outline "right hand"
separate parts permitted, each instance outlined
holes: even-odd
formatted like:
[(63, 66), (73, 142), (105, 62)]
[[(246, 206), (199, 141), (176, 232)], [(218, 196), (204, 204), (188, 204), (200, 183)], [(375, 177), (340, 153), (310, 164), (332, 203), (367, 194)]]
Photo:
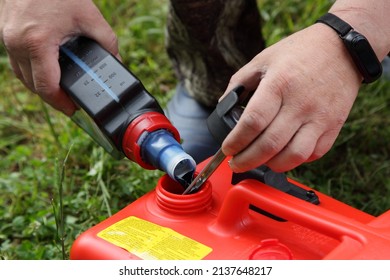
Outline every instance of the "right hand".
[(95, 40), (114, 55), (119, 57), (117, 37), (92, 0), (14, 0), (0, 0), (0, 38), (3, 43), (8, 54), (11, 66), (17, 78), (21, 80), (26, 87), (39, 95), (42, 99), (53, 107), (69, 116), (73, 114), (76, 108), (74, 104), (64, 91), (59, 87), (60, 77), (60, 69), (58, 61), (59, 55), (59, 47), (73, 36), (83, 35)]
[(238, 85), (242, 85), (253, 94), (237, 124), (222, 143), (222, 149), (225, 155), (234, 157), (229, 161), (231, 169), (235, 172), (244, 172), (264, 164), (276, 172), (286, 172), (304, 163), (318, 159), (330, 150), (347, 118), (352, 107), (363, 79), (338, 35), (330, 28), (323, 24), (315, 24), (281, 40), (260, 53), (231, 77), (226, 93)]

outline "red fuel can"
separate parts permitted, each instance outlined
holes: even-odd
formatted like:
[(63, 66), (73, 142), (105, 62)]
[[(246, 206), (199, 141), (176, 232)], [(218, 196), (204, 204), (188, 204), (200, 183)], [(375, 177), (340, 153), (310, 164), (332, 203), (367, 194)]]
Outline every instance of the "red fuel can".
[[(187, 260), (212, 259), (216, 260), (279, 259), (390, 259), (390, 211), (376, 217), (356, 209), (288, 178), (286, 182), (311, 196), (315, 195), (318, 199), (313, 203), (294, 194), (295, 191), (287, 191), (249, 177), (232, 182), (233, 175), (226, 160), (215, 172), (197, 193), (182, 196), (183, 188), (176, 182), (165, 175), (159, 179), (156, 188), (104, 221), (81, 234), (73, 244), (70, 255), (71, 259), (110, 259)], [(198, 166), (199, 171), (207, 161)]]

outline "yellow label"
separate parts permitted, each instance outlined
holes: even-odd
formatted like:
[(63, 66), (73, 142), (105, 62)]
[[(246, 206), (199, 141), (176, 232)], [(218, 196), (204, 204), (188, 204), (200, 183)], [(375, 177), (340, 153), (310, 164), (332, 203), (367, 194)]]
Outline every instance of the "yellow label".
[(201, 260), (213, 250), (209, 247), (204, 245), (192, 239), (180, 234), (169, 228), (161, 226), (134, 216), (130, 216), (112, 225), (98, 233), (97, 236), (115, 245), (125, 249), (131, 253), (145, 260)]

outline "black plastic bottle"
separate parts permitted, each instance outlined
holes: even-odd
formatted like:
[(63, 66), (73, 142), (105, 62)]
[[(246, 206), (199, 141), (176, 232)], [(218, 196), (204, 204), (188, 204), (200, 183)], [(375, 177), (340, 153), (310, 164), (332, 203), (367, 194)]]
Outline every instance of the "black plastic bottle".
[(135, 162), (146, 169), (159, 169), (165, 172), (172, 178), (185, 186), (191, 181), (196, 165), (194, 159), (184, 151), (179, 143), (180, 137), (177, 130), (166, 117), (162, 109), (154, 97), (148, 93), (138, 78), (134, 75), (117, 59), (93, 40), (85, 37), (75, 37), (60, 47), (60, 56), (59, 60), (61, 71), (61, 78), (60, 85), (80, 108), (71, 118), (109, 153), (116, 158), (126, 157)]

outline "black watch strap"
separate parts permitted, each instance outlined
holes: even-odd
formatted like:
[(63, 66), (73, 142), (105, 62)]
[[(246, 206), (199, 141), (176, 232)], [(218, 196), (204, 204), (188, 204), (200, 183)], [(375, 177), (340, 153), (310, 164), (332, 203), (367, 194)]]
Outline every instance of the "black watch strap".
[(320, 17), (316, 22), (324, 23), (336, 31), (340, 36), (340, 37), (344, 37), (349, 32), (353, 29), (349, 24), (333, 14), (329, 13), (328, 13)]
[(316, 22), (325, 24), (327, 25), (337, 32), (342, 40), (353, 60), (363, 77), (363, 83), (370, 83), (375, 81), (381, 76), (382, 72), (382, 66), (377, 57), (374, 51), (366, 38), (361, 34), (355, 31), (352, 26), (332, 13), (327, 13), (318, 19)]

